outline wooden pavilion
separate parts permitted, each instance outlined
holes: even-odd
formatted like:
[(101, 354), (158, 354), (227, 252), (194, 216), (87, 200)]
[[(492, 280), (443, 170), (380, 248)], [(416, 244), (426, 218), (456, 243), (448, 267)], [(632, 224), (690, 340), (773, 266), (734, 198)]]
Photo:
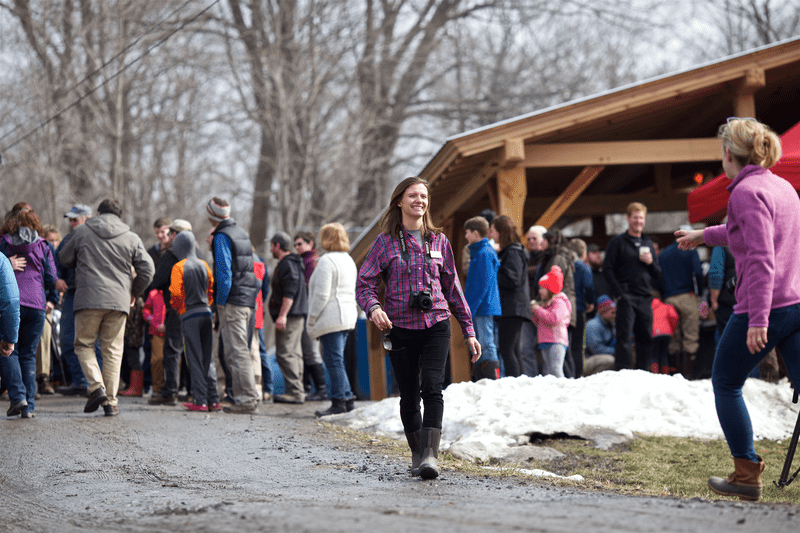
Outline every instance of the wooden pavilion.
[[(419, 175), (430, 182), (430, 204), (434, 223), (443, 226), (458, 258), (464, 244), (463, 223), (486, 207), (511, 216), (524, 233), (529, 226), (561, 227), (577, 220), (591, 218), (594, 235), (586, 240), (603, 246), (611, 236), (606, 236), (605, 215), (624, 212), (630, 201), (644, 202), (650, 212), (686, 210), (688, 192), (721, 172), (721, 148), (716, 136), (719, 125), (731, 116), (756, 117), (781, 134), (800, 121), (800, 37), (730, 57), (681, 72), (652, 79), (535, 112), (450, 137)], [(386, 396), (385, 361), (376, 327), (368, 325), (371, 396), (376, 400)], [(470, 379), (468, 356), (457, 323), (453, 321), (451, 369), (453, 383)], [(354, 243), (352, 255), (360, 265), (379, 230), (376, 223), (363, 232)]]

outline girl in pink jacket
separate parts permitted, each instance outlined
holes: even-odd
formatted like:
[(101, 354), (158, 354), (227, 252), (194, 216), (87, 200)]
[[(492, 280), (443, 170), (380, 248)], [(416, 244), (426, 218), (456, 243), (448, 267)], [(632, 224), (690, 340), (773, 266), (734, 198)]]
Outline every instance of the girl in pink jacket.
[(565, 356), (568, 345), (568, 328), (571, 317), (571, 305), (567, 295), (562, 292), (564, 276), (559, 266), (553, 265), (550, 271), (539, 279), (539, 293), (541, 305), (535, 301), (531, 302), (532, 319), (538, 330), (538, 343), (537, 348), (541, 351), (543, 363), (542, 374), (547, 375), (553, 375), (557, 377), (564, 377), (563, 369)]

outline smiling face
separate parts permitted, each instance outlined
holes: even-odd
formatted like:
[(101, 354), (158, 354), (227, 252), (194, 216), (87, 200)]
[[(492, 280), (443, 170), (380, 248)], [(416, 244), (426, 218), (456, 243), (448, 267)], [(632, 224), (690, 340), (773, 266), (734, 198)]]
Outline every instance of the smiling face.
[(398, 205), (402, 214), (404, 223), (408, 220), (420, 220), (425, 214), (428, 207), (428, 189), (424, 184), (418, 183), (408, 187), (405, 191)]
[(630, 235), (638, 237), (641, 236), (643, 229), (645, 225), (645, 221), (646, 217), (645, 212), (641, 211), (633, 211), (630, 216), (627, 217), (629, 227), (629, 231)]
[(165, 225), (160, 227), (154, 228), (154, 232), (160, 244), (164, 245), (170, 242), (169, 233), (169, 226)]
[(301, 238), (297, 238), (294, 243), (294, 247), (296, 252), (301, 255), (312, 250), (313, 248), (313, 243), (310, 243)]

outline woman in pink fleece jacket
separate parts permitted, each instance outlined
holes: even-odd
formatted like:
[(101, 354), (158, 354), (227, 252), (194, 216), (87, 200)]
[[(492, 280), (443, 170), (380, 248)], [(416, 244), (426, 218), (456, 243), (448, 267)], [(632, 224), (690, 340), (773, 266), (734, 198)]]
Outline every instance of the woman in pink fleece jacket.
[(537, 327), (538, 341), (537, 348), (542, 352), (543, 366), (542, 371), (543, 375), (553, 375), (557, 377), (564, 377), (563, 367), (568, 343), (568, 327), (570, 323), (572, 310), (570, 301), (566, 294), (562, 292), (564, 281), (564, 276), (559, 266), (553, 265), (548, 273), (541, 277), (539, 281), (539, 293), (541, 304), (531, 301), (532, 320)]
[(723, 169), (731, 181), (727, 223), (702, 230), (676, 232), (681, 249), (691, 249), (703, 243), (713, 246), (728, 245), (735, 259), (737, 272), (734, 313), (727, 325), (718, 344), (713, 367), (712, 380), (718, 417), (734, 460), (735, 471), (727, 478), (711, 477), (708, 483), (712, 492), (756, 501), (761, 494), (764, 463), (754, 450), (752, 425), (742, 397), (742, 388), (748, 375), (775, 346), (780, 349), (792, 382), (800, 387), (800, 238), (800, 198), (790, 183), (768, 171), (781, 157), (780, 138), (766, 126), (751, 118), (732, 117), (718, 131), (722, 143)]

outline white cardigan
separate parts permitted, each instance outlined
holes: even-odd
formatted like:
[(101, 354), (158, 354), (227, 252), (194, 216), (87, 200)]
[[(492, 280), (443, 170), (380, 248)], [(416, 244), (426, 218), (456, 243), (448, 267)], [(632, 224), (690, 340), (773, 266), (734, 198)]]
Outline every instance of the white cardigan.
[(309, 308), (307, 318), (307, 330), (310, 338), (318, 338), (324, 335), (339, 331), (348, 331), (355, 327), (358, 314), (358, 309), (355, 297), (355, 289), (357, 274), (357, 269), (353, 260), (347, 252), (328, 252), (321, 256), (309, 281)]

